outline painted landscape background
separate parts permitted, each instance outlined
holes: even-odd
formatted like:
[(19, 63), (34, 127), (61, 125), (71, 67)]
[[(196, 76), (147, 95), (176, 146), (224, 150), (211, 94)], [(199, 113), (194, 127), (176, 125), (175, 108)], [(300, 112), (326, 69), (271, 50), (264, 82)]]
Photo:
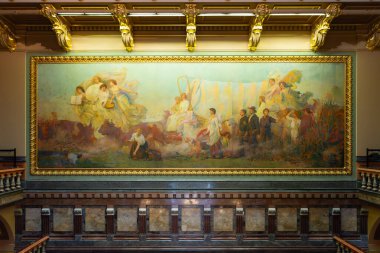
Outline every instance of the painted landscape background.
[[(344, 63), (130, 63), (120, 64), (98, 63), (94, 64), (39, 64), (37, 73), (38, 111), (38, 167), (43, 168), (182, 168), (331, 168), (343, 167), (344, 149), (344, 68)], [(143, 155), (134, 157), (131, 148), (133, 141), (132, 135), (140, 131), (146, 143)], [(259, 125), (258, 130), (242, 127), (242, 109), (246, 110), (247, 124), (255, 106)], [(263, 120), (263, 112), (267, 107), (271, 118), (268, 131), (268, 120)], [(216, 112), (215, 118), (211, 115), (210, 108), (214, 108)]]

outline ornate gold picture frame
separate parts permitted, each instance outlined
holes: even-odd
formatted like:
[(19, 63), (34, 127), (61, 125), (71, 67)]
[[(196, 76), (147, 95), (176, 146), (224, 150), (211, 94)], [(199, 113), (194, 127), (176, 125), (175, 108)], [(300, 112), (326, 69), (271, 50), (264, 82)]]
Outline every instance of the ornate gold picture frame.
[(30, 111), (29, 166), (32, 175), (238, 175), (351, 175), (352, 168), (352, 55), (312, 56), (294, 56), (31, 56), (29, 104)]

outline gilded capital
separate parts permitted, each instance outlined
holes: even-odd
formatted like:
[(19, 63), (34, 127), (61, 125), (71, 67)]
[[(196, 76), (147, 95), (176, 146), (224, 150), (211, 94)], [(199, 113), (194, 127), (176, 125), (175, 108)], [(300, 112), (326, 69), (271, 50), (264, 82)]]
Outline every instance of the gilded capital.
[(260, 41), (261, 33), (263, 29), (263, 24), (265, 20), (270, 14), (271, 10), (268, 5), (264, 4), (258, 4), (255, 10), (254, 11), (255, 16), (252, 20), (250, 28), (250, 35), (249, 40), (248, 47), (250, 51), (255, 51)]
[(132, 33), (132, 26), (130, 23), (128, 16), (128, 11), (124, 4), (114, 4), (112, 8), (112, 13), (114, 17), (118, 20), (123, 43), (127, 51), (130, 52), (133, 50), (134, 45), (134, 41)]
[(195, 50), (196, 44), (196, 17), (199, 13), (199, 11), (196, 7), (196, 4), (186, 4), (184, 9), (183, 12), (185, 14), (186, 18), (186, 47), (188, 51), (193, 52)]
[(71, 50), (72, 46), (70, 29), (61, 19), (58, 15), (56, 10), (54, 6), (50, 4), (42, 4), (42, 8), (41, 11), (42, 15), (49, 19), (52, 24), (53, 28), (53, 30), (56, 34), (57, 39), (60, 46), (61, 47), (67, 52)]
[(0, 20), (0, 44), (11, 52), (15, 51), (16, 47), (16, 37), (7, 24), (1, 19)]
[(333, 19), (341, 14), (341, 11), (340, 4), (339, 4), (334, 3), (329, 5), (326, 9), (325, 16), (317, 22), (314, 26), (312, 30), (311, 39), (311, 48), (314, 52), (318, 50), (321, 46), (322, 47), (325, 41), (326, 35), (329, 29), (330, 29), (330, 25)]
[(368, 38), (366, 44), (367, 49), (372, 50), (373, 50), (377, 47), (380, 46), (380, 20), (379, 22), (373, 25), (368, 35)]

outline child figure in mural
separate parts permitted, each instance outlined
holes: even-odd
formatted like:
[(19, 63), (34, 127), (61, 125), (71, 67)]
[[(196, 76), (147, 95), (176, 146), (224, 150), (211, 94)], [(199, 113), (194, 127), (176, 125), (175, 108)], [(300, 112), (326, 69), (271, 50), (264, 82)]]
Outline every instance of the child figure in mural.
[(211, 108), (209, 109), (210, 113), (210, 118), (206, 133), (207, 134), (209, 135), (209, 139), (208, 144), (210, 148), (210, 154), (211, 158), (222, 158), (222, 154), (220, 138), (221, 138), (220, 130), (221, 126), (218, 119), (216, 115), (216, 110), (215, 108)]
[(132, 143), (130, 150), (130, 157), (135, 160), (147, 159), (148, 157), (148, 143), (145, 139), (144, 135), (142, 134), (142, 130), (141, 128), (137, 128), (135, 132), (133, 133), (131, 138), (130, 140)]

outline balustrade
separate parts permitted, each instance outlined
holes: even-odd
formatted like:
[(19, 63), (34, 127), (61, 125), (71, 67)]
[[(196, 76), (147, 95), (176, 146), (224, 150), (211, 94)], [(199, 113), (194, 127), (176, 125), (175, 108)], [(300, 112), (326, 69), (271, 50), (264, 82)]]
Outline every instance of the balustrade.
[(333, 238), (337, 246), (337, 253), (364, 253), (366, 252), (362, 250), (352, 244), (337, 236), (334, 236)]
[(358, 176), (361, 182), (361, 187), (359, 187), (363, 190), (369, 191), (376, 192), (380, 193), (380, 170), (373, 169), (359, 168), (358, 169)]
[(25, 169), (23, 168), (19, 168), (15, 169), (10, 169), (0, 170), (0, 194), (20, 189), (21, 187), (21, 180), (24, 175)]
[(46, 236), (36, 241), (20, 251), (17, 253), (45, 253), (46, 251), (45, 249), (47, 241), (49, 240), (49, 236)]

